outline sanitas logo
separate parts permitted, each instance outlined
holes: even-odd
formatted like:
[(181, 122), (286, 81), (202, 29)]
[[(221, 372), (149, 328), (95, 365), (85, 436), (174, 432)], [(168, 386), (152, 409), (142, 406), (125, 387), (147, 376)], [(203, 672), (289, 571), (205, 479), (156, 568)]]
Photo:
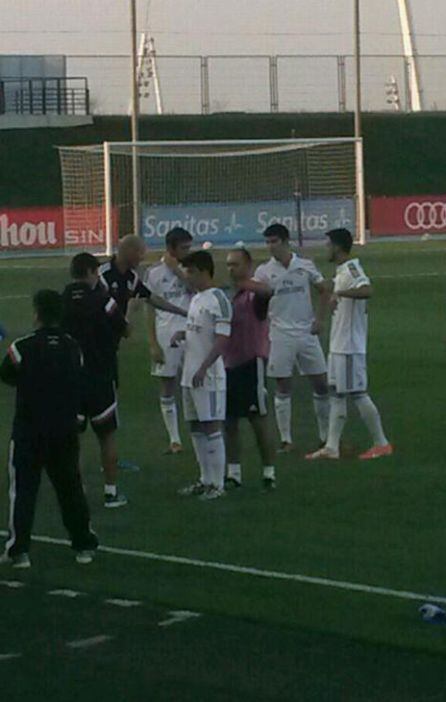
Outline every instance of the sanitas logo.
[[(296, 217), (294, 215), (282, 216), (271, 215), (267, 210), (263, 210), (258, 213), (258, 225), (257, 232), (260, 233), (266, 228), (272, 224), (278, 223), (282, 224), (288, 228), (290, 232), (297, 232), (298, 229)], [(302, 214), (301, 219), (302, 231), (325, 231), (328, 227), (328, 214), (323, 213), (321, 214), (310, 214), (308, 215)]]
[(206, 237), (218, 235), (220, 224), (219, 219), (215, 218), (210, 219), (206, 218), (201, 219), (191, 215), (187, 215), (182, 219), (158, 219), (157, 215), (153, 214), (145, 218), (144, 223), (144, 235), (148, 238), (164, 238), (169, 231), (175, 227), (182, 227), (192, 234), (201, 237)]
[(15, 222), (10, 222), (8, 215), (4, 214), (0, 216), (0, 244), (1, 248), (38, 247), (58, 246), (56, 227), (55, 221), (42, 221), (35, 223), (26, 221), (19, 224)]
[[(250, 241), (260, 241), (264, 230), (273, 223), (283, 223), (293, 234), (299, 229), (296, 218), (296, 208), (294, 200), (246, 201), (241, 199), (240, 202), (202, 203), (192, 203), (188, 205), (169, 205), (143, 206), (142, 233), (149, 245), (156, 245), (159, 239), (163, 239), (170, 229), (179, 226), (189, 231), (193, 236), (223, 243), (231, 243), (239, 239)], [(353, 198), (326, 198), (306, 200), (302, 203), (301, 216), (301, 230), (314, 238), (321, 238), (327, 229), (349, 226), (354, 227), (355, 214)]]

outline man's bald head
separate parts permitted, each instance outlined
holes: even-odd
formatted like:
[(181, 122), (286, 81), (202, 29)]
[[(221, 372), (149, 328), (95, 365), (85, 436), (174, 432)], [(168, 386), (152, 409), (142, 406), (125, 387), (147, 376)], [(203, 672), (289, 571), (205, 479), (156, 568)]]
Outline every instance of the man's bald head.
[(130, 268), (135, 268), (140, 265), (145, 256), (146, 248), (144, 241), (139, 237), (132, 234), (128, 234), (119, 241), (118, 250), (118, 259), (121, 265)]

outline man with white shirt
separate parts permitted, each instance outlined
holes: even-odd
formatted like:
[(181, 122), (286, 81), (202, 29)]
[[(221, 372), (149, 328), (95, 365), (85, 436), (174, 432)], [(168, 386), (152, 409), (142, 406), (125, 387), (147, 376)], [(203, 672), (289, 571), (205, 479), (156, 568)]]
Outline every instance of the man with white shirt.
[(184, 360), (181, 384), (183, 389), (183, 406), (185, 419), (190, 423), (192, 441), (200, 471), (200, 479), (195, 483), (179, 491), (182, 495), (198, 495), (205, 500), (215, 499), (224, 495), (225, 460), (225, 446), (223, 434), (223, 424), (226, 413), (226, 374), (222, 355), (231, 332), (232, 311), (230, 302), (224, 293), (213, 285), (214, 267), (212, 256), (207, 251), (198, 251), (189, 255), (182, 261), (190, 286), (197, 291), (191, 301), (187, 318), (186, 331), (177, 331), (173, 337), (171, 342), (174, 347), (184, 341)]
[[(274, 401), (276, 419), (281, 441), (281, 453), (293, 450), (291, 431), (291, 397), (293, 372), (296, 365), (301, 374), (308, 377), (313, 389), (313, 400), (321, 444), (325, 444), (327, 437), (329, 409), (329, 400), (325, 359), (318, 336), (322, 328), (328, 302), (328, 289), (323, 277), (311, 260), (299, 256), (291, 251), (288, 230), (283, 224), (272, 224), (265, 230), (264, 235), (271, 256), (270, 260), (257, 268), (254, 279), (263, 285), (265, 295), (270, 296), (269, 316), (271, 348), (267, 372), (268, 376), (276, 379), (276, 391)], [(320, 294), (320, 304), (315, 315), (311, 297), (312, 286)]]
[[(183, 362), (183, 349), (171, 347), (170, 342), (176, 331), (184, 331), (186, 327), (186, 320), (180, 316), (161, 310), (148, 309), (149, 319), (149, 344), (152, 361), (152, 375), (160, 379), (160, 404), (162, 417), (169, 437), (169, 447), (166, 453), (177, 454), (183, 450), (179, 433), (176, 394), (178, 378)], [(143, 281), (151, 293), (174, 304), (183, 310), (188, 310), (192, 295), (191, 289), (181, 266), (182, 260), (189, 254), (193, 239), (190, 233), (181, 227), (175, 227), (165, 236), (166, 252), (158, 263), (148, 269)]]
[(343, 228), (329, 231), (329, 260), (337, 264), (333, 295), (331, 299), (332, 317), (328, 371), (329, 384), (332, 390), (328, 438), (325, 447), (306, 457), (311, 460), (320, 459), (338, 459), (341, 435), (347, 418), (347, 398), (352, 399), (373, 440), (373, 446), (367, 451), (361, 454), (358, 458), (365, 460), (392, 455), (393, 449), (383, 431), (380, 414), (367, 392), (367, 367), (366, 362), (367, 340), (367, 302), (372, 293), (371, 284), (358, 259), (350, 257), (353, 241), (351, 233)]

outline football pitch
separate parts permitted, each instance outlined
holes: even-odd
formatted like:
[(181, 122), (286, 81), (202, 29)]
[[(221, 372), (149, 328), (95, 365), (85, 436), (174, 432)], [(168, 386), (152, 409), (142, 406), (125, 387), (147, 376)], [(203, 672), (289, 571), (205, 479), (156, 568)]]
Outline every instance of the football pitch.
[[(352, 407), (345, 433), (346, 457), (339, 462), (306, 463), (302, 456), (318, 444), (309, 385), (296, 377), (294, 396), (295, 453), (277, 458), (278, 485), (274, 494), (261, 492), (261, 468), (249, 430), (244, 430), (244, 486), (213, 503), (178, 497), (177, 489), (196, 476), (195, 462), (184, 424), (182, 430), (186, 451), (175, 458), (163, 455), (166, 439), (158, 404), (158, 387), (150, 375), (144, 310), (139, 303), (131, 312), (132, 337), (121, 345), (120, 455), (141, 465), (141, 472), (121, 474), (120, 485), (130, 500), (127, 508), (106, 511), (102, 505), (102, 480), (95, 441), (90, 429), (82, 440), (82, 467), (93, 519), (103, 549), (90, 567), (77, 566), (67, 545), (53, 494), (44, 478), (37, 510), (31, 572), (0, 570), (0, 699), (10, 702), (92, 700), (202, 702), (227, 701), (434, 702), (446, 700), (446, 626), (423, 623), (417, 609), (424, 601), (446, 603), (445, 535), (446, 531), (445, 436), (446, 358), (446, 241), (377, 243), (357, 251), (374, 285), (374, 295), (369, 306), (369, 362), (370, 392), (382, 413), (385, 429), (397, 449), (393, 457), (362, 464), (354, 457), (370, 443)], [(11, 339), (29, 331), (32, 323), (30, 294), (42, 287), (62, 288), (67, 281), (68, 260), (56, 259), (0, 260), (0, 320)], [(0, 529), (6, 529), (8, 513), (6, 455), (13, 408), (13, 391), (0, 386), (0, 443), (5, 468), (0, 473)], [(327, 277), (332, 271), (323, 248), (310, 252)], [(216, 252), (218, 284), (226, 284), (224, 252)], [(2, 355), (8, 341), (0, 342)]]

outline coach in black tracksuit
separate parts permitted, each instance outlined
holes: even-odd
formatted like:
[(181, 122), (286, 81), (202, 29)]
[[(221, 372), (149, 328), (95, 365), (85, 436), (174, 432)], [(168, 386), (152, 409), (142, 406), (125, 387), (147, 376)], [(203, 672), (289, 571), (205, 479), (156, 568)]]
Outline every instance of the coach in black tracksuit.
[[(121, 314), (126, 318), (129, 302), (133, 299), (142, 299), (153, 307), (173, 314), (177, 314), (186, 317), (188, 312), (179, 308), (163, 298), (152, 293), (140, 279), (136, 269), (142, 262), (146, 251), (146, 247), (142, 239), (134, 235), (127, 235), (120, 240), (117, 253), (107, 262), (101, 265), (99, 272), (99, 287), (114, 299)], [(114, 374), (114, 379), (117, 386), (119, 381), (118, 356), (119, 343), (122, 336), (118, 332), (113, 339), (116, 352)], [(129, 461), (119, 461), (118, 468), (138, 470), (139, 468)]]
[(102, 288), (98, 284), (98, 261), (91, 253), (80, 253), (73, 258), (71, 264), (71, 274), (74, 281), (66, 287), (63, 293), (64, 313), (63, 325), (65, 330), (78, 341), (84, 357), (85, 373), (85, 387), (83, 413), (86, 421), (89, 420), (98, 440), (101, 453), (101, 461), (105, 476), (104, 497), (104, 505), (108, 508), (115, 508), (127, 505), (127, 498), (118, 492), (117, 483), (117, 452), (115, 436), (118, 425), (118, 413), (116, 389), (117, 344), (122, 336), (126, 335), (128, 325), (115, 300)]
[[(146, 251), (146, 247), (142, 239), (134, 235), (127, 235), (120, 240), (117, 253), (108, 261), (102, 264), (99, 269), (99, 277), (100, 287), (108, 293), (116, 302), (119, 310), (123, 316), (127, 316), (129, 302), (133, 299), (142, 299), (156, 309), (186, 317), (188, 310), (183, 310), (158, 295), (153, 294), (140, 279), (136, 269), (143, 261)], [(119, 335), (114, 338), (117, 351), (121, 338)], [(116, 382), (118, 379), (118, 369), (116, 364)]]
[(56, 492), (64, 524), (70, 536), (73, 548), (80, 556), (85, 552), (94, 550), (98, 543), (96, 535), (90, 530), (90, 515), (79, 472), (78, 416), (81, 404), (82, 370), (82, 357), (78, 344), (61, 330), (62, 298), (56, 291), (42, 290), (34, 296), (36, 331), (13, 342), (0, 367), (0, 377), (2, 381), (16, 388), (16, 408), (9, 454), (10, 498), (9, 534), (3, 559), (15, 561), (23, 567), (30, 565), (27, 557), (42, 469), (45, 469)]

